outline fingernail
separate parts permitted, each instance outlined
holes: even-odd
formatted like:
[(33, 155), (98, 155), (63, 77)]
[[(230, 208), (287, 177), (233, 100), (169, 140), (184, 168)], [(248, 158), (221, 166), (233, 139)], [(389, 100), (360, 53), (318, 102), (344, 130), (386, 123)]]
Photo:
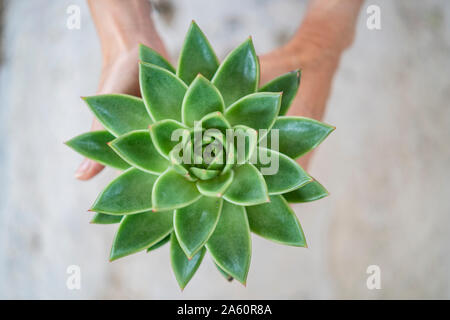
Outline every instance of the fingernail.
[(81, 164), (77, 170), (75, 174), (75, 178), (79, 178), (83, 176), (89, 168), (90, 166), (90, 161), (87, 159), (85, 159)]

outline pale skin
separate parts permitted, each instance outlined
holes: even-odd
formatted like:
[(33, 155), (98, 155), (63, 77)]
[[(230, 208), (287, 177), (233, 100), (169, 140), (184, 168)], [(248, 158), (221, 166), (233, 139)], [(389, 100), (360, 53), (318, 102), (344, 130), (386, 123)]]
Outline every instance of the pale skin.
[[(303, 21), (293, 37), (283, 46), (260, 57), (262, 84), (277, 76), (296, 69), (302, 69), (300, 89), (290, 109), (288, 114), (313, 118), (321, 121), (323, 117), (333, 78), (342, 53), (353, 41), (358, 14), (363, 0), (311, 0)], [(169, 58), (163, 42), (157, 32), (150, 15), (151, 7), (149, 0), (87, 0), (100, 39), (103, 62), (97, 93), (124, 93), (139, 96), (138, 69), (138, 44), (142, 43), (154, 49), (165, 57)], [(98, 174), (105, 167), (86, 158), (75, 173), (76, 179), (87, 180)], [(306, 169), (313, 153), (309, 154), (299, 159), (299, 163)], [(94, 119), (91, 130), (103, 130), (100, 123)]]

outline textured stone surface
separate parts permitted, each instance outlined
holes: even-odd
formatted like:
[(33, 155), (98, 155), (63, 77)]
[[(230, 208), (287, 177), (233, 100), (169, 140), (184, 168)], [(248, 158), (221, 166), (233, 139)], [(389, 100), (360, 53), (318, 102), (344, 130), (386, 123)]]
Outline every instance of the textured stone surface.
[[(450, 217), (450, 147), (450, 81), (448, 75), (450, 47), (450, 1), (373, 1), (381, 6), (382, 31), (369, 31), (365, 26), (365, 10), (361, 15), (354, 46), (345, 54), (336, 78), (325, 121), (338, 127), (317, 153), (310, 172), (328, 187), (332, 196), (319, 202), (295, 207), (308, 239), (309, 249), (283, 247), (254, 236), (253, 256), (247, 289), (236, 283), (228, 284), (216, 270), (208, 256), (182, 295), (171, 272), (167, 246), (150, 254), (141, 253), (112, 263), (107, 260), (115, 227), (90, 225), (87, 209), (101, 189), (116, 174), (109, 169), (90, 182), (80, 182), (73, 179), (73, 173), (81, 158), (63, 145), (63, 141), (89, 129), (91, 115), (78, 96), (95, 93), (100, 67), (99, 44), (84, 1), (17, 0), (7, 2), (3, 18), (0, 101), (0, 298), (209, 298), (450, 298), (450, 259), (448, 252)], [(171, 54), (178, 52), (190, 20), (195, 19), (206, 33), (221, 58), (249, 35), (253, 36), (258, 53), (264, 53), (286, 41), (298, 25), (306, 5), (305, 1), (229, 0), (220, 4), (211, 0), (163, 1), (158, 2), (157, 24)], [(66, 268), (71, 264), (80, 265), (82, 274), (82, 290), (72, 292), (66, 288)], [(382, 273), (382, 289), (371, 291), (366, 288), (366, 267), (372, 264), (380, 265)], [(80, 4), (82, 17), (81, 31), (66, 29), (66, 9), (69, 4)]]

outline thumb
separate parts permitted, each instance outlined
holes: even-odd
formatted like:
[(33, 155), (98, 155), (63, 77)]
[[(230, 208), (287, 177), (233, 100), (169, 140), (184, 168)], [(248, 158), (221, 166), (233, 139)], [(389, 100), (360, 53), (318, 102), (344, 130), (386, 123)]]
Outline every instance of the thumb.
[(80, 180), (88, 180), (95, 176), (96, 175), (105, 168), (104, 167), (104, 166), (92, 160), (85, 158), (77, 170), (74, 177)]

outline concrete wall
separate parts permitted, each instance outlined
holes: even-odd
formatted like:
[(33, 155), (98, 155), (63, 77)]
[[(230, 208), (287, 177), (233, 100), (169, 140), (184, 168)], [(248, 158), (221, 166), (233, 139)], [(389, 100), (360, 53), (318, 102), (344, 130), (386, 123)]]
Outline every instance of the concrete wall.
[[(108, 262), (109, 250), (116, 226), (89, 225), (90, 215), (86, 211), (103, 187), (116, 173), (109, 169), (90, 182), (75, 181), (73, 173), (82, 158), (63, 145), (63, 141), (89, 129), (91, 115), (78, 96), (95, 93), (101, 63), (98, 40), (85, 2), (80, 0), (18, 0), (5, 2), (1, 39), (0, 92), (0, 298), (175, 298), (295, 298), (450, 298), (450, 257), (448, 247), (450, 240), (450, 146), (450, 79), (448, 75), (450, 51), (450, 1), (389, 0), (367, 1), (362, 11), (354, 45), (344, 56), (334, 84), (325, 121), (338, 127), (317, 152), (310, 170), (331, 191), (331, 196), (318, 202), (294, 207), (308, 238), (309, 249), (283, 247), (254, 236), (252, 262), (247, 287), (224, 281), (207, 256), (196, 275), (182, 294), (178, 288), (170, 267), (167, 246), (151, 254), (141, 253), (112, 263)], [(206, 33), (221, 57), (251, 34), (258, 53), (264, 53), (285, 42), (298, 26), (307, 2), (293, 0), (159, 1), (155, 19), (170, 52), (175, 59), (190, 20), (195, 19)], [(370, 3), (381, 6), (382, 30), (372, 32), (366, 28), (366, 8)], [(80, 265), (82, 274), (82, 290), (72, 292), (66, 288), (66, 268), (71, 264)], [(68, 4), (80, 5), (82, 17), (81, 30), (69, 30), (65, 27)], [(374, 264), (381, 267), (382, 290), (368, 290), (366, 286), (366, 267)]]

